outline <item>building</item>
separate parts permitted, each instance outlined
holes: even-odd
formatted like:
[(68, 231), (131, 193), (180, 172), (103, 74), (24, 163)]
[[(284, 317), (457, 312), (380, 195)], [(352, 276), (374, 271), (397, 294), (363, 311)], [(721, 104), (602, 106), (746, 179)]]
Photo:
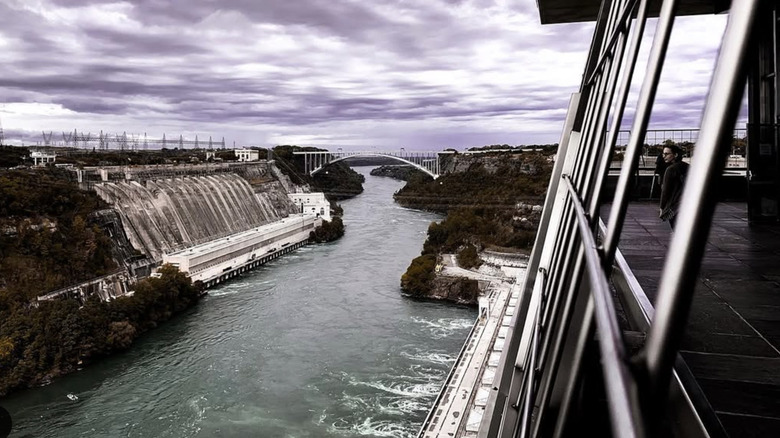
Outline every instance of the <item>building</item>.
[(260, 151), (252, 149), (238, 149), (234, 151), (238, 161), (243, 162), (255, 161), (259, 161), (260, 157)]
[(51, 163), (55, 163), (56, 159), (56, 153), (51, 153), (44, 151), (32, 151), (29, 157), (33, 160), (34, 166), (44, 166)]
[(290, 198), (299, 208), (299, 213), (313, 214), (317, 215), (325, 220), (329, 221), (331, 220), (330, 209), (330, 203), (325, 197), (324, 193), (318, 192), (312, 193), (297, 193), (287, 194)]
[[(780, 238), (780, 127), (777, 123), (780, 98), (780, 47), (777, 0), (537, 0), (541, 23), (595, 22), (592, 43), (579, 90), (571, 95), (539, 229), (499, 364), (477, 431), (454, 435), (479, 438), (596, 436), (775, 437), (780, 429), (780, 319), (776, 310), (780, 308)], [(699, 96), (705, 108), (674, 232), (657, 218), (658, 204), (633, 202), (630, 189), (651, 115), (662, 108), (653, 102), (663, 70), (676, 69), (666, 55), (676, 16), (728, 13), (728, 23), (716, 58), (710, 89)], [(739, 208), (719, 203), (716, 182), (723, 176), (746, 85), (748, 101), (747, 194)], [(630, 129), (631, 135), (614, 191), (608, 190), (609, 166), (619, 129)], [(620, 127), (625, 113), (633, 114), (632, 126)], [(652, 44), (646, 58), (638, 62), (644, 44)]]
[(201, 281), (208, 287), (288, 252), (306, 243), (310, 233), (321, 224), (321, 219), (315, 215), (307, 214), (290, 215), (281, 220), (222, 238), (211, 241), (176, 252), (163, 255), (163, 264), (171, 264), (186, 274), (194, 281)]

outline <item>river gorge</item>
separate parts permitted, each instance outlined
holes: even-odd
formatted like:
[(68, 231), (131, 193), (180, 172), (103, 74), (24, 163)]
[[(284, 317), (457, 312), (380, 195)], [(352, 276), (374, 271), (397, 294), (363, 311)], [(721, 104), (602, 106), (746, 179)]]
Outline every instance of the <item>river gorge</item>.
[(370, 436), (408, 437), (416, 434), (476, 316), (476, 309), (407, 299), (400, 294), (399, 279), (413, 257), (419, 255), (429, 222), (440, 219), (439, 215), (401, 208), (391, 197), (404, 183), (386, 178), (370, 176), (368, 167), (355, 169), (366, 176), (363, 195), (342, 202), (346, 235), (334, 243), (308, 246), (213, 289), (195, 308), (143, 336), (131, 349), (42, 387), (24, 391), (2, 401), (14, 420), (13, 437), (125, 436), (130, 437), (347, 437)]

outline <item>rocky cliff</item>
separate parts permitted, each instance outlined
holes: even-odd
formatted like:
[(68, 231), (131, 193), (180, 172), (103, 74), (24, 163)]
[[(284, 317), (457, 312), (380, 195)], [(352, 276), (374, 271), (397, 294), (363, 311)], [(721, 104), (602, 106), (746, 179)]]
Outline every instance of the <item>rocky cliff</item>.
[(432, 286), (430, 291), (425, 297), (426, 299), (439, 300), (443, 300), (465, 305), (476, 306), (480, 292), (479, 284), (478, 280), (471, 279), (460, 277), (453, 277), (437, 275), (432, 281)]
[(477, 254), (492, 250), (502, 253), (522, 254), (529, 251), (533, 243), (552, 166), (551, 155), (539, 152), (501, 151), (478, 154), (451, 154), (444, 159), (442, 175), (437, 180), (412, 178), (394, 197), (403, 206), (446, 213), (447, 217), (439, 223), (434, 222), (429, 227), (421, 256), (414, 259), (401, 279), (401, 287), (404, 293), (418, 298), (444, 299), (461, 303), (475, 303), (477, 294), (469, 282), (446, 279), (439, 273), (443, 262), (442, 254), (456, 254), (462, 268), (475, 268), (482, 263)]

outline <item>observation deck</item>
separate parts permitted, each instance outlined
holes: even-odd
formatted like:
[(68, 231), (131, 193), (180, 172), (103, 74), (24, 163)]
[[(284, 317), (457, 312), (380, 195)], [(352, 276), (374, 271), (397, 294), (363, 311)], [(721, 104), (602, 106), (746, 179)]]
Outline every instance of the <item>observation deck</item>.
[[(682, 338), (679, 365), (688, 370), (681, 376), (696, 380), (684, 382), (700, 403), (707, 403), (717, 417), (708, 420), (720, 424), (728, 436), (744, 436), (765, 437), (776, 436), (780, 428), (780, 284), (780, 227), (764, 225), (748, 225), (746, 203), (722, 202), (717, 205), (700, 272), (695, 285), (689, 321)], [(639, 293), (646, 296), (650, 305), (656, 305), (659, 284), (671, 237), (669, 226), (657, 219), (657, 203), (637, 203), (629, 204), (620, 249), (632, 274), (640, 287)]]
[[(478, 437), (519, 437), (578, 436), (584, 431), (597, 436), (774, 437), (780, 433), (780, 355), (778, 351), (780, 296), (780, 104), (780, 47), (777, 0), (537, 0), (542, 24), (597, 20), (579, 91), (571, 97), (539, 229), (529, 267), (479, 432)], [(657, 218), (657, 205), (633, 203), (634, 182), (663, 69), (673, 67), (666, 56), (677, 15), (729, 13), (709, 88), (701, 97), (704, 110), (674, 232)], [(747, 86), (746, 171), (740, 181), (746, 202), (740, 206), (720, 203), (721, 180), (728, 163), (735, 129)], [(632, 114), (630, 135), (617, 181), (610, 186), (610, 167), (625, 114)], [(651, 40), (644, 71), (637, 71), (641, 45)], [(657, 16), (651, 33), (648, 18)]]

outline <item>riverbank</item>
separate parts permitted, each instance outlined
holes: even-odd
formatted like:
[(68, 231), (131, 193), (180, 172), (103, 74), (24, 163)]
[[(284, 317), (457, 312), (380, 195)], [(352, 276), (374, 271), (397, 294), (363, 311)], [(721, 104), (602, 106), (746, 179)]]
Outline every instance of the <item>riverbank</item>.
[(439, 275), (440, 270), (447, 266), (449, 254), (454, 254), (460, 268), (477, 269), (483, 262), (481, 255), (487, 256), (491, 251), (526, 253), (530, 252), (541, 216), (543, 200), (552, 167), (550, 155), (540, 152), (496, 152), (481, 154), (455, 154), (448, 156), (439, 178), (411, 178), (405, 186), (394, 195), (396, 202), (405, 207), (447, 214), (445, 219), (429, 226), (421, 254), (410, 262), (406, 272), (401, 278), (402, 293), (415, 298), (453, 301), (460, 304), (477, 305), (478, 285), (474, 278), (455, 278)]
[(281, 436), (340, 438), (347, 436), (413, 436), (419, 429), (477, 314), (474, 308), (405, 299), (398, 293), (398, 280), (409, 261), (420, 249), (428, 224), (442, 216), (403, 208), (392, 202), (392, 195), (402, 184), (390, 179), (366, 176), (365, 193), (344, 202), (346, 233), (342, 239), (324, 245), (310, 245), (210, 289), (199, 305), (144, 335), (132, 348), (42, 387), (23, 391), (0, 401), (14, 419), (14, 436), (56, 437), (69, 436), (220, 436), (224, 437)]
[[(452, 266), (448, 266), (442, 270), (444, 275), (461, 275), (487, 282), (484, 293), (479, 299), (479, 314), (439, 393), (418, 433), (418, 437), (425, 438), (476, 437), (493, 382), (512, 316), (519, 297), (519, 287), (525, 275), (525, 264), (521, 264), (513, 257), (507, 257), (508, 265), (494, 265), (482, 272), (477, 272)], [(494, 254), (494, 260), (499, 263), (499, 258)]]

